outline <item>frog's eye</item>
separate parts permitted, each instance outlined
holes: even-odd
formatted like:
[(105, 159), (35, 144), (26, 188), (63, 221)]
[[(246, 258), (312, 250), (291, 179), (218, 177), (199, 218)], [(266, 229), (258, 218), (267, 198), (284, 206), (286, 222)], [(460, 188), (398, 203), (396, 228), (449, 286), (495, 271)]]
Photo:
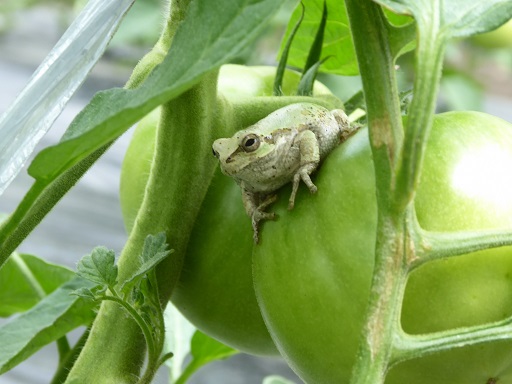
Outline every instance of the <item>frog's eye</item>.
[(255, 134), (249, 134), (243, 138), (241, 144), (241, 148), (246, 152), (252, 152), (258, 149), (260, 145), (260, 141), (258, 136)]

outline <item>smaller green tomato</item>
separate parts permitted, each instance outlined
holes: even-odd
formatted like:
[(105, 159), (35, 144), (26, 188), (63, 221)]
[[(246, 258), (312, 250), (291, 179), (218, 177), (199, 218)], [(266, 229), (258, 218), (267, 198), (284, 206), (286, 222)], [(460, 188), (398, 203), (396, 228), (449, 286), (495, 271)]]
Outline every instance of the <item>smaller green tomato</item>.
[[(236, 100), (241, 97), (254, 96), (272, 96), (273, 92), (273, 84), (276, 71), (276, 67), (268, 66), (253, 66), (231, 65), (225, 65), (220, 68), (218, 86), (219, 92), (229, 100)], [(282, 91), (283, 95), (295, 95), (297, 91), (297, 87), (300, 81), (301, 73), (287, 69), (284, 74), (282, 85)], [(316, 95), (331, 94), (330, 90), (320, 82), (315, 81), (313, 93)]]
[[(191, 235), (180, 280), (171, 299), (181, 312), (197, 327), (205, 333), (243, 352), (260, 355), (278, 355), (277, 351), (263, 321), (253, 290), (251, 257), (253, 248), (251, 224), (244, 210), (239, 186), (231, 179), (217, 170), (206, 196)], [(123, 163), (120, 194), (122, 210), (126, 228), (130, 231), (142, 201), (153, 155), (156, 129), (159, 117), (158, 108), (141, 121), (135, 131)], [(237, 65), (224, 65), (220, 70), (218, 87), (219, 93), (227, 99), (236, 101), (253, 96), (271, 96), (276, 67), (249, 67)], [(286, 70), (283, 82), (283, 94), (294, 95), (301, 76), (298, 72)], [(332, 94), (327, 87), (315, 81), (314, 95)]]

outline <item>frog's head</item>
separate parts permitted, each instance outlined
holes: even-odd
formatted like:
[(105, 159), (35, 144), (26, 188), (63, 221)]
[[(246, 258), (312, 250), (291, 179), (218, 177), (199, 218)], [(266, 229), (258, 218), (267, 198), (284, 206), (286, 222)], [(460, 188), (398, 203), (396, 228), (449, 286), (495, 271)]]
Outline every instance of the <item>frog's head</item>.
[(217, 139), (213, 144), (212, 148), (214, 156), (218, 158), (220, 162), (221, 170), (226, 174), (230, 176), (234, 176), (242, 170), (254, 162), (265, 157), (273, 152), (275, 145), (271, 134), (265, 135), (257, 128), (250, 128), (237, 132), (233, 137)]

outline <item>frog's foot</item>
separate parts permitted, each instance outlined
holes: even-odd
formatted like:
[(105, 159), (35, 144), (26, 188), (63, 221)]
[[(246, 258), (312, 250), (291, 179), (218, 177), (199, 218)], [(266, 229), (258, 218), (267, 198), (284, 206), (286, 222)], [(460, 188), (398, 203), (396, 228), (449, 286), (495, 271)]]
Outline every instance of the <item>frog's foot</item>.
[(298, 171), (294, 174), (292, 192), (289, 201), (288, 209), (290, 210), (293, 209), (296, 195), (301, 179), (306, 185), (309, 189), (311, 193), (317, 193), (317, 188), (311, 180), (310, 175), (317, 167), (317, 163), (309, 163), (300, 167)]
[(251, 218), (253, 230), (253, 237), (255, 245), (259, 242), (259, 222), (263, 220), (275, 220), (276, 216), (274, 212), (266, 212), (264, 211), (266, 207), (273, 203), (277, 200), (277, 195), (270, 195), (261, 202), (258, 206), (253, 212)]

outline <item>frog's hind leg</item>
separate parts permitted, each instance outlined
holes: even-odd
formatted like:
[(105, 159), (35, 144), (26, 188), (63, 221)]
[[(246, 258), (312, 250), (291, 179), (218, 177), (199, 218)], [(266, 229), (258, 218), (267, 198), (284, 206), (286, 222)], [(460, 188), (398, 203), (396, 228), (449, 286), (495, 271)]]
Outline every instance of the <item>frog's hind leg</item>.
[(266, 196), (264, 199), (257, 207), (253, 212), (251, 218), (253, 230), (253, 239), (256, 244), (259, 243), (259, 222), (265, 220), (275, 220), (276, 216), (274, 212), (265, 212), (266, 208), (277, 200), (277, 195), (273, 194), (274, 195)]
[(260, 196), (260, 194), (250, 192), (242, 186), (242, 198), (244, 205), (245, 209), (251, 220), (253, 231), (253, 239), (256, 244), (259, 243), (259, 222), (265, 220), (275, 220), (275, 213), (271, 212), (265, 212), (266, 208), (277, 200), (277, 195), (275, 194), (270, 195), (266, 196)]
[(288, 210), (293, 209), (296, 195), (301, 180), (304, 182), (312, 194), (317, 192), (317, 188), (310, 179), (310, 174), (316, 170), (320, 161), (319, 144), (314, 132), (307, 130), (301, 133), (299, 146), (300, 152), (300, 167), (294, 175), (292, 191), (289, 201)]

